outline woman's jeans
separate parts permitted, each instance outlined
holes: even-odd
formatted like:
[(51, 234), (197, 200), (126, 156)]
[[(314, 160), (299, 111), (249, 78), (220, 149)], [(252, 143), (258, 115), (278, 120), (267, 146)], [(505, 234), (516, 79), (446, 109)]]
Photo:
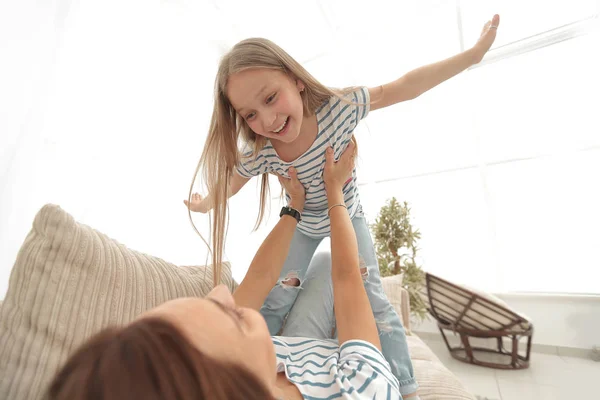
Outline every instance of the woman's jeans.
[[(335, 319), (333, 309), (333, 287), (331, 279), (331, 257), (329, 253), (319, 253), (313, 258), (315, 252), (322, 239), (309, 237), (296, 230), (290, 249), (279, 280), (268, 296), (260, 311), (266, 320), (271, 335), (329, 339), (335, 338)], [(402, 395), (414, 393), (418, 386), (414, 377), (414, 373), (408, 350), (405, 332), (398, 315), (389, 302), (383, 290), (376, 256), (368, 227), (365, 218), (361, 216), (355, 216), (352, 221), (358, 243), (360, 266), (366, 289), (379, 332), (383, 355), (389, 363), (392, 371), (399, 381)]]

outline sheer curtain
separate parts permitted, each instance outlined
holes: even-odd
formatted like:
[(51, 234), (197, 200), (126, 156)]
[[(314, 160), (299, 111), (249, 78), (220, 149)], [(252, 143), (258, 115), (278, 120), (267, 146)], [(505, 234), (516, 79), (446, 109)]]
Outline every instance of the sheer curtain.
[[(250, 36), (266, 36), (279, 43), (303, 63), (335, 48), (333, 36), (323, 7), (317, 2), (163, 0), (159, 1), (111, 0), (101, 2), (59, 0), (45, 1), (0, 2), (0, 37), (1, 119), (0, 298), (4, 297), (14, 259), (38, 209), (46, 203), (58, 204), (80, 221), (90, 225), (129, 246), (179, 264), (205, 264), (208, 259), (207, 249), (190, 226), (183, 203), (201, 152), (212, 110), (213, 82), (219, 57), (238, 40)], [(235, 278), (241, 278), (262, 239), (276, 220), (271, 218), (258, 232), (251, 234), (258, 209), (257, 186), (251, 183), (232, 200), (230, 224), (226, 255), (232, 262)], [(196, 225), (208, 237), (208, 216), (195, 215)], [(280, 208), (275, 197), (272, 209)]]
[[(45, 3), (35, 2), (3, 3), (5, 26), (7, 36), (2, 35), (7, 51), (3, 51), (2, 79), (11, 84), (1, 97), (9, 107), (2, 119), (2, 204), (0, 218), (0, 297), (4, 296), (12, 263), (38, 209), (45, 203), (57, 203), (77, 219), (136, 249), (182, 264), (204, 264), (208, 252), (191, 228), (183, 205), (202, 147), (211, 111), (213, 81), (218, 57), (233, 42), (231, 25), (211, 3), (166, 1), (58, 1)], [(233, 220), (249, 233), (253, 225), (239, 216)], [(207, 224), (207, 218), (196, 217), (201, 231)]]
[(422, 231), (421, 252), (425, 269), (468, 284), (499, 292), (599, 293), (600, 259), (596, 250), (600, 237), (597, 229), (600, 219), (597, 205), (600, 197), (600, 124), (598, 119), (600, 79), (600, 48), (597, 1), (573, 1), (534, 2), (462, 1), (458, 2), (459, 20), (465, 48), (479, 35), (482, 20), (494, 12), (501, 13), (501, 26), (497, 41), (489, 55), (504, 54), (495, 62), (470, 70), (408, 104), (399, 105), (396, 110), (369, 117), (367, 125), (378, 135), (387, 134), (387, 147), (373, 148), (373, 154), (363, 155), (370, 172), (361, 191), (364, 206), (372, 219), (386, 200), (393, 196), (412, 204), (415, 224)]
[[(306, 1), (168, 0), (46, 1), (0, 2), (0, 180), (0, 299), (4, 296), (12, 263), (38, 209), (47, 202), (58, 204), (76, 218), (131, 247), (179, 264), (205, 264), (208, 255), (204, 245), (191, 228), (183, 205), (203, 144), (212, 108), (212, 86), (219, 56), (238, 40), (251, 36), (265, 36), (277, 42), (327, 86), (379, 85), (397, 78), (412, 68), (453, 55), (476, 41), (483, 23), (497, 11), (503, 18), (496, 48), (598, 12), (595, 1), (527, 3), (488, 1)], [(592, 279), (600, 260), (594, 252), (599, 237), (592, 229), (598, 222), (598, 85), (597, 34), (591, 34), (466, 72), (417, 99), (373, 114), (359, 127), (361, 195), (367, 216), (372, 220), (386, 199), (395, 196), (412, 204), (415, 224), (423, 233), (421, 244), (424, 267), (453, 279), (494, 290), (523, 291), (597, 292)], [(230, 201), (231, 218), (226, 253), (237, 279), (242, 278), (257, 247), (277, 218), (279, 204), (275, 180), (271, 218), (257, 232), (251, 233), (259, 203), (256, 185), (252, 182)], [(196, 225), (206, 236), (209, 218), (195, 214)]]
[(41, 195), (35, 187), (34, 180), (40, 172), (36, 161), (42, 157), (44, 142), (41, 132), (43, 124), (43, 113), (51, 82), (55, 73), (56, 51), (61, 43), (67, 17), (71, 11), (72, 1), (47, 2), (21, 1), (19, 2), (0, 2), (0, 298), (4, 297), (8, 282), (8, 277), (18, 249), (30, 227), (33, 209), (37, 207), (35, 197)]

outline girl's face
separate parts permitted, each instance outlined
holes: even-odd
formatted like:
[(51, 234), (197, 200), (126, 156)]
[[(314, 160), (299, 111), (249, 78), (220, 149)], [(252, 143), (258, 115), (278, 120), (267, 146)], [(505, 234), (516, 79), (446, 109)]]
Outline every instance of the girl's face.
[(227, 97), (236, 111), (246, 122), (253, 132), (272, 140), (276, 140), (286, 143), (291, 143), (298, 138), (304, 117), (302, 100), (300, 93), (304, 88), (304, 84), (300, 81), (294, 79), (282, 71), (263, 68), (256, 68), (233, 74), (228, 78)]

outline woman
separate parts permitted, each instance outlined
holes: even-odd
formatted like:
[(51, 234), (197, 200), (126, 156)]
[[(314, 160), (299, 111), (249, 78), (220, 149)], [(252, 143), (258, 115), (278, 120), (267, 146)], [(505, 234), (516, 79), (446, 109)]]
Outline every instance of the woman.
[[(170, 301), (146, 313), (126, 327), (108, 329), (93, 337), (72, 356), (50, 385), (47, 398), (56, 400), (107, 399), (194, 399), (287, 400), (335, 398), (368, 399), (400, 399), (402, 389), (406, 398), (416, 398), (414, 377), (407, 382), (397, 382), (382, 354), (377, 328), (364, 286), (359, 264), (357, 243), (352, 224), (344, 205), (342, 189), (354, 167), (354, 146), (350, 146), (335, 164), (332, 152), (327, 150), (324, 177), (330, 210), (331, 228), (331, 268), (312, 268), (303, 283), (302, 292), (288, 317), (282, 336), (271, 337), (265, 322), (258, 311), (279, 277), (298, 221), (293, 215), (283, 215), (258, 251), (244, 279), (232, 296), (225, 286), (218, 286), (203, 299), (186, 298)], [(291, 180), (279, 179), (291, 197), (289, 207), (302, 212), (304, 205), (305, 192), (294, 171), (290, 171)], [(330, 340), (336, 333), (337, 340)]]

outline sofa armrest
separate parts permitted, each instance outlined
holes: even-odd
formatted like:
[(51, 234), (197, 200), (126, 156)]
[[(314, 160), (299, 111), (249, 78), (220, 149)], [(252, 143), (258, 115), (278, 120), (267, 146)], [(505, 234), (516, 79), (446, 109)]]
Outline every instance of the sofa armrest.
[(410, 334), (410, 307), (409, 294), (402, 286), (402, 278), (399, 274), (395, 276), (390, 276), (382, 278), (382, 285), (385, 293), (390, 303), (394, 308), (398, 314), (405, 329), (407, 334)]
[(402, 301), (401, 304), (401, 311), (403, 324), (407, 333), (410, 333), (411, 329), (410, 317), (411, 313), (410, 300), (409, 294), (407, 290), (401, 287), (401, 297)]

